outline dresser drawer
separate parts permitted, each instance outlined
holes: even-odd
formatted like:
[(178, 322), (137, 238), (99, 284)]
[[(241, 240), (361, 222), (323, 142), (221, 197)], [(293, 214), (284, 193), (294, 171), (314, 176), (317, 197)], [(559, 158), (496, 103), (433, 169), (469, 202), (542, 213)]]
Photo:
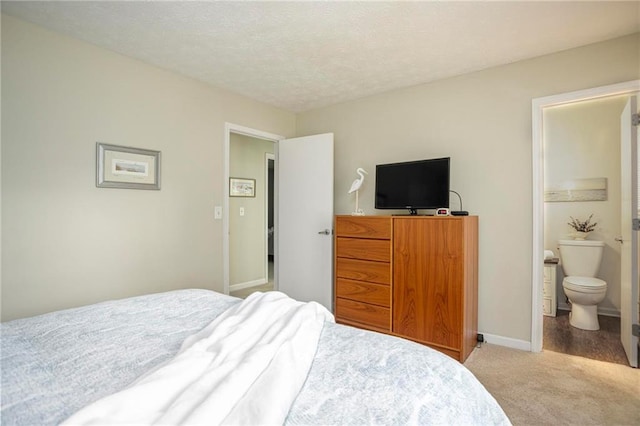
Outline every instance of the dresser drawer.
[(390, 286), (338, 278), (336, 282), (336, 297), (366, 303), (372, 304), (388, 308), (390, 307)]
[(386, 262), (390, 262), (391, 256), (391, 247), (390, 240), (377, 240), (354, 238), (337, 237), (336, 242), (336, 256), (341, 257)]
[(336, 318), (338, 321), (343, 320), (360, 324), (388, 332), (390, 331), (390, 309), (378, 306), (349, 300), (340, 298), (336, 298)]
[(368, 261), (344, 258), (336, 258), (336, 276), (339, 278), (345, 278), (360, 281), (365, 281), (374, 283), (390, 285), (391, 279), (390, 264), (388, 263)]
[(391, 239), (391, 219), (388, 217), (358, 217), (340, 216), (336, 218), (336, 235), (340, 237), (351, 237), (373, 239)]

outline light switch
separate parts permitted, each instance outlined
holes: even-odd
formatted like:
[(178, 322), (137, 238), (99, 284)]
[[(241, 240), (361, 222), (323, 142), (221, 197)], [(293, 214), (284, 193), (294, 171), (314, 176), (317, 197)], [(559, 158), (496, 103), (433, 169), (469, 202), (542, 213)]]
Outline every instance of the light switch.
[(240, 207), (240, 212), (239, 210), (240, 216), (244, 216), (245, 212), (245, 211), (244, 207)]
[(222, 217), (222, 206), (215, 206), (214, 209), (214, 218), (217, 219), (221, 219)]

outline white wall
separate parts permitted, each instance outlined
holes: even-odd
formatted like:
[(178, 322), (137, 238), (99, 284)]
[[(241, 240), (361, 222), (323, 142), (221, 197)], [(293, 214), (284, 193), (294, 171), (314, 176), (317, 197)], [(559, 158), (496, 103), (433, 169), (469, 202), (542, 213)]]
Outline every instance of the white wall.
[[(222, 205), (224, 122), (228, 122), (286, 136), (295, 136), (295, 115), (96, 47), (2, 15), (2, 321), (103, 300), (182, 288), (197, 287), (223, 291), (222, 246), (222, 222), (213, 220), (214, 205)], [(95, 188), (95, 145), (97, 141), (162, 151), (161, 191), (148, 191)]]
[[(452, 161), (451, 188), (463, 195), (464, 209), (479, 216), (479, 328), (482, 332), (527, 342), (531, 341), (532, 269), (532, 172), (531, 100), (535, 98), (640, 78), (640, 34), (631, 36), (414, 87), (382, 94), (300, 114), (297, 120), (297, 135), (331, 132), (335, 133), (335, 210), (337, 214), (349, 214), (353, 201), (347, 193), (357, 167), (373, 170), (378, 163), (450, 156)], [(374, 179), (369, 179), (360, 192), (361, 205), (367, 214), (381, 214), (386, 212), (374, 210)], [(456, 206), (457, 198), (452, 198), (452, 207)]]
[[(229, 239), (230, 285), (251, 283), (255, 284), (266, 283), (268, 279), (266, 271), (266, 226), (266, 204), (265, 191), (266, 179), (265, 154), (274, 152), (275, 143), (243, 135), (232, 133), (230, 141), (230, 177), (256, 179), (255, 197), (230, 197), (229, 204), (229, 222), (230, 234)], [(244, 216), (240, 216), (240, 208), (244, 208)]]
[[(620, 243), (613, 239), (621, 235), (620, 134), (620, 116), (627, 100), (628, 96), (619, 96), (547, 108), (544, 111), (544, 175), (545, 185), (577, 179), (598, 178), (607, 178), (607, 201), (555, 202), (546, 202), (544, 207), (545, 215), (544, 245), (546, 250), (553, 250), (558, 255), (557, 243), (558, 239), (572, 239), (569, 235), (573, 230), (568, 224), (570, 216), (584, 221), (593, 213), (592, 223), (597, 222), (596, 228), (587, 239), (604, 241), (606, 245), (598, 277), (606, 281), (608, 285), (606, 298), (598, 307), (604, 313), (619, 315), (620, 306), (620, 272), (621, 252)], [(565, 297), (562, 285), (564, 274), (559, 266), (556, 287), (559, 304), (566, 308)]]

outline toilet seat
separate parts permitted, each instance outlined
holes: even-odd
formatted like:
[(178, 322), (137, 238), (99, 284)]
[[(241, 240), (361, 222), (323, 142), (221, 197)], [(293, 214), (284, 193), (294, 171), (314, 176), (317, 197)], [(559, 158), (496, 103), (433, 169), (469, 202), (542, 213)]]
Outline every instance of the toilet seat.
[(606, 289), (607, 285), (605, 281), (594, 277), (569, 276), (564, 278), (563, 282), (563, 286), (567, 289), (572, 290), (577, 292), (588, 293), (596, 293)]

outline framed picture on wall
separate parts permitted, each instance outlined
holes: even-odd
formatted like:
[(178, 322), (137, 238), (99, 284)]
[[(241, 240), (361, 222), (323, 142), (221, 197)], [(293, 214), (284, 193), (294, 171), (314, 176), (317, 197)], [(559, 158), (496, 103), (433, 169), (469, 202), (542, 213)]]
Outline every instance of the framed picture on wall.
[(98, 142), (96, 149), (97, 153), (96, 182), (96, 187), (107, 188), (142, 189), (160, 190), (160, 151), (156, 151), (136, 148), (113, 145)]
[(229, 195), (232, 197), (255, 197), (255, 179), (239, 178), (230, 178)]

